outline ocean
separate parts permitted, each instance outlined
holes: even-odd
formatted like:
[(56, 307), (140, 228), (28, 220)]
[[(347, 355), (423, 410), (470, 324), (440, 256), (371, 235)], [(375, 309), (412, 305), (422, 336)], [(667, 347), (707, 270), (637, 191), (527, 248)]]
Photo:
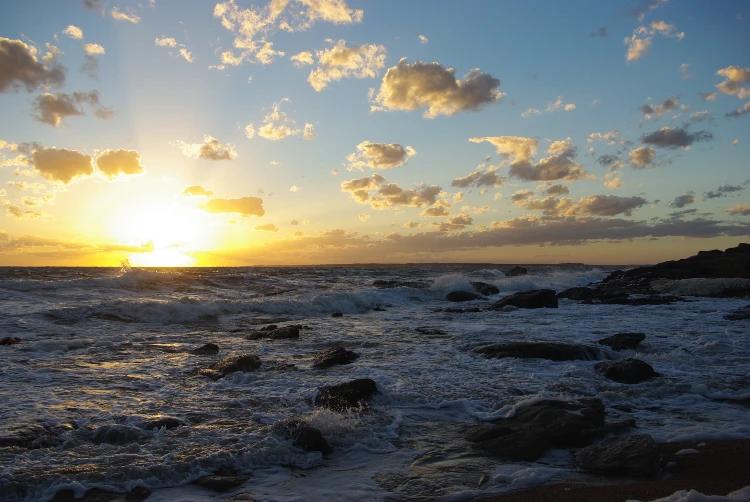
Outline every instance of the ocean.
[[(238, 490), (267, 501), (332, 500), (387, 501), (421, 499), (463, 500), (536, 485), (549, 480), (586, 479), (572, 464), (571, 450), (550, 450), (535, 462), (509, 462), (486, 456), (462, 439), (466, 426), (511, 416), (520, 408), (544, 399), (600, 398), (610, 421), (634, 418), (638, 427), (618, 434), (651, 434), (657, 442), (750, 438), (750, 321), (726, 321), (723, 315), (746, 305), (748, 300), (704, 298), (658, 306), (586, 304), (561, 299), (557, 309), (510, 309), (476, 312), (444, 312), (444, 308), (479, 306), (513, 292), (543, 288), (559, 290), (603, 279), (614, 267), (531, 266), (526, 276), (506, 277), (502, 265), (413, 265), (151, 269), (79, 268), (0, 268), (0, 337), (19, 337), (18, 344), (0, 346), (0, 437), (13, 437), (41, 427), (58, 439), (29, 448), (17, 446), (0, 447), (0, 498), (5, 502), (51, 500), (58, 491), (70, 488), (77, 497), (93, 487), (124, 492), (142, 485), (153, 492), (148, 501), (215, 500), (218, 494), (190, 483), (223, 468), (249, 478)], [(636, 357), (650, 363), (661, 376), (636, 385), (619, 384), (601, 377), (592, 368), (597, 361), (551, 361), (535, 359), (488, 359), (470, 349), (503, 341), (556, 341), (587, 344), (619, 332), (643, 332), (647, 337), (637, 350), (616, 352), (602, 346), (602, 358)], [(368, 409), (339, 413), (314, 406), (317, 388), (361, 378), (374, 379), (378, 391)], [(329, 455), (303, 450), (278, 433), (275, 423), (294, 417), (320, 430), (334, 451)], [(262, 362), (260, 369), (215, 380), (197, 373), (223, 357), (256, 354)], [(354, 363), (321, 370), (311, 368), (316, 353), (338, 344), (360, 355)], [(486, 299), (458, 304), (445, 301), (447, 292), (471, 289), (472, 280), (496, 285), (501, 292)], [(143, 430), (138, 439), (116, 444), (94, 441), (95, 433), (108, 425)], [(250, 339), (247, 335), (267, 325), (302, 325), (299, 339)], [(144, 431), (142, 425), (157, 417), (175, 417), (183, 426)], [(219, 354), (199, 355), (190, 352), (208, 342), (219, 345)], [(374, 287), (375, 281), (394, 281), (389, 288)]]

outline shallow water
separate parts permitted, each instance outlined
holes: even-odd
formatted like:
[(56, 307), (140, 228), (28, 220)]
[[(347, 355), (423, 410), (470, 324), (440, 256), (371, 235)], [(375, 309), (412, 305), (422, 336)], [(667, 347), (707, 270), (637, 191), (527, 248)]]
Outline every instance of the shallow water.
[[(461, 439), (464, 426), (510, 415), (514, 409), (544, 398), (600, 397), (607, 406), (609, 420), (636, 418), (639, 433), (649, 433), (659, 442), (701, 439), (750, 438), (750, 321), (724, 321), (723, 315), (748, 303), (744, 300), (696, 298), (689, 302), (660, 306), (584, 305), (562, 299), (559, 309), (499, 311), (461, 314), (440, 312), (447, 292), (470, 288), (469, 281), (484, 281), (498, 286), (502, 294), (545, 287), (559, 290), (603, 278), (610, 269), (582, 267), (531, 267), (529, 276), (506, 278), (498, 266), (411, 266), (178, 269), (133, 270), (62, 268), (0, 268), (0, 334), (22, 338), (21, 344), (0, 347), (0, 437), (37, 424), (64, 428), (61, 445), (41, 449), (0, 448), (0, 492), (7, 501), (49, 500), (59, 489), (72, 488), (79, 494), (94, 486), (122, 490), (142, 484), (154, 492), (149, 500), (215, 499), (216, 494), (187, 484), (223, 465), (253, 477), (239, 489), (263, 500), (343, 500), (464, 499), (538, 484), (554, 477), (578, 477), (568, 450), (551, 450), (535, 463), (505, 463), (480, 455)], [(604, 380), (593, 371), (594, 361), (495, 360), (469, 353), (472, 347), (500, 341), (543, 340), (589, 343), (613, 333), (639, 330), (648, 336), (637, 351), (602, 351), (607, 358), (639, 357), (652, 365), (663, 377), (631, 386)], [(373, 378), (379, 389), (368, 412), (341, 414), (313, 407), (317, 387), (356, 378)], [(90, 431), (109, 424), (137, 425), (154, 416), (172, 416), (187, 422), (188, 426), (146, 432), (140, 440), (119, 446), (92, 443)], [(328, 457), (303, 451), (270, 431), (276, 420), (299, 417), (321, 430), (335, 451)], [(233, 374), (215, 382), (194, 372), (233, 354), (257, 354), (264, 363), (258, 372)], [(314, 354), (337, 343), (361, 355), (355, 363), (322, 371), (311, 369)], [(267, 324), (305, 324), (299, 340), (247, 340), (244, 335)], [(423, 281), (429, 288), (374, 289), (374, 280)], [(212, 356), (192, 355), (189, 351), (209, 341), (218, 344), (222, 352)], [(484, 473), (490, 481), (477, 487)]]

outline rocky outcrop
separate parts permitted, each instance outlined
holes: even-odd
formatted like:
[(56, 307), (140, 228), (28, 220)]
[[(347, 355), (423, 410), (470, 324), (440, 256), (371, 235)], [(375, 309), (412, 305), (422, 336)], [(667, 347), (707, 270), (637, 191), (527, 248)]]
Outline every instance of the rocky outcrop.
[(659, 472), (660, 464), (660, 453), (655, 442), (651, 436), (643, 434), (611, 438), (599, 444), (589, 446), (577, 452), (574, 456), (575, 464), (582, 469), (597, 473), (617, 475), (653, 475)]
[(319, 430), (300, 420), (292, 419), (277, 422), (273, 427), (273, 432), (280, 435), (286, 439), (292, 441), (294, 445), (306, 451), (318, 451), (325, 455), (329, 455), (333, 451), (328, 442)]
[(454, 291), (447, 294), (445, 300), (453, 302), (463, 302), (481, 299), (482, 295), (476, 293), (464, 291)]
[(239, 355), (237, 356), (229, 357), (221, 360), (211, 365), (209, 369), (203, 369), (199, 371), (199, 374), (215, 379), (218, 379), (235, 372), (252, 372), (261, 367), (261, 362), (257, 355)]
[(315, 355), (314, 359), (313, 368), (318, 369), (324, 369), (336, 365), (342, 365), (349, 364), (356, 360), (359, 356), (359, 355), (340, 346), (336, 346), (325, 350)]
[(360, 409), (366, 407), (366, 402), (369, 397), (377, 391), (377, 385), (373, 380), (365, 378), (366, 379), (359, 379), (336, 385), (319, 387), (317, 395), (315, 399), (315, 405), (336, 411), (343, 412), (353, 409)]
[(535, 290), (515, 293), (503, 298), (492, 304), (489, 309), (494, 310), (498, 310), (508, 305), (514, 306), (520, 308), (534, 309), (539, 308), (558, 308), (558, 300), (554, 290), (546, 289)]
[(660, 376), (648, 363), (634, 358), (629, 358), (621, 360), (601, 362), (594, 366), (595, 371), (602, 376), (619, 383), (632, 384), (636, 384), (654, 377)]
[(276, 340), (281, 339), (299, 339), (300, 326), (296, 325), (290, 325), (290, 326), (267, 328), (259, 330), (248, 335), (247, 338), (251, 340), (266, 339)]
[(573, 300), (580, 301), (586, 300), (594, 296), (595, 292), (594, 288), (586, 287), (572, 287), (557, 293), (557, 297), (560, 298), (569, 299)]
[(602, 352), (599, 348), (590, 346), (560, 343), (556, 342), (516, 342), (514, 343), (503, 343), (479, 347), (472, 350), (472, 352), (483, 355), (488, 358), (536, 358), (557, 361), (580, 360), (595, 360), (604, 358)]
[(219, 348), (217, 344), (213, 343), (207, 343), (202, 346), (191, 351), (192, 354), (201, 355), (211, 355), (219, 353)]
[(526, 275), (528, 274), (528, 270), (524, 267), (518, 266), (516, 266), (511, 269), (504, 274), (509, 277), (510, 277)]
[(482, 282), (472, 282), (471, 284), (474, 290), (480, 294), (485, 296), (489, 296), (499, 294), (499, 288), (491, 284), (486, 283)]
[(604, 406), (599, 399), (582, 399), (578, 402), (545, 400), (516, 411), (515, 417), (495, 420), (492, 425), (482, 425), (470, 427), (464, 438), (477, 448), (488, 454), (516, 461), (534, 461), (549, 448), (561, 448), (580, 447), (588, 445), (597, 438), (610, 432), (635, 425), (633, 419), (607, 424), (605, 420), (606, 414)]
[(645, 334), (641, 333), (620, 333), (598, 340), (596, 343), (607, 346), (617, 351), (633, 349), (637, 348), (640, 343), (645, 339)]

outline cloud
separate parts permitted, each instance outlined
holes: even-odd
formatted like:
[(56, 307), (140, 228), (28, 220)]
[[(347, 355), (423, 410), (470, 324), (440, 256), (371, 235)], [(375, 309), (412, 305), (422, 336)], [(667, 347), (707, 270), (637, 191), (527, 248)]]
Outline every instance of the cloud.
[(587, 141), (589, 143), (596, 141), (607, 141), (611, 145), (621, 144), (625, 143), (619, 138), (619, 130), (615, 129), (615, 130), (605, 133), (599, 133), (597, 132), (589, 134)]
[(423, 210), (421, 214), (422, 217), (444, 217), (450, 215), (449, 206), (441, 205), (436, 205), (434, 206), (428, 207)]
[(368, 177), (341, 182), (341, 190), (349, 193), (354, 200), (361, 204), (370, 204), (373, 209), (382, 210), (398, 206), (411, 207), (424, 207), (433, 205), (437, 202), (437, 198), (441, 191), (441, 187), (433, 185), (429, 186), (421, 185), (414, 189), (403, 189), (394, 183), (389, 183), (382, 175), (374, 174)]
[(455, 230), (459, 230), (463, 229), (467, 226), (473, 225), (473, 219), (470, 215), (466, 214), (460, 214), (448, 219), (444, 222), (439, 223), (435, 222), (430, 223), (430, 226), (437, 228), (439, 232), (445, 232)]
[(211, 197), (215, 193), (198, 185), (194, 185), (186, 188), (181, 194), (185, 196), (198, 197)]
[(529, 197), (520, 197), (514, 200), (515, 205), (528, 210), (542, 211), (545, 216), (556, 217), (567, 217), (580, 215), (607, 216), (614, 216), (619, 214), (632, 215), (632, 211), (648, 203), (645, 199), (638, 197), (625, 197), (610, 195), (593, 195), (580, 198), (575, 202), (568, 198), (559, 199), (549, 196), (543, 199), (533, 199)]
[(469, 141), (475, 143), (488, 142), (496, 147), (496, 152), (504, 157), (514, 160), (529, 160), (535, 154), (538, 143), (537, 139), (514, 136), (498, 136), (496, 137), (478, 137), (470, 138)]
[(704, 102), (709, 101), (715, 101), (717, 97), (717, 93), (716, 92), (706, 93), (701, 93), (703, 92), (699, 93), (699, 94)]
[(69, 37), (69, 38), (77, 40), (83, 40), (83, 34), (82, 29), (73, 25), (70, 25), (61, 32)]
[(680, 70), (682, 74), (683, 78), (683, 80), (691, 79), (695, 77), (695, 75), (689, 72), (689, 70), (690, 64), (686, 63), (684, 63), (680, 66)]
[(294, 62), (294, 66), (299, 67), (306, 65), (314, 65), (314, 60), (312, 52), (306, 52), (301, 52), (297, 54), (290, 57), (290, 60)]
[(589, 34), (590, 37), (599, 37), (603, 38), (608, 36), (607, 28), (605, 27), (600, 27), (598, 30)]
[(465, 188), (470, 186), (483, 187), (498, 187), (502, 186), (506, 178), (496, 173), (498, 166), (490, 166), (486, 169), (481, 165), (476, 171), (464, 177), (460, 177), (456, 178), (452, 181), (451, 186), (461, 188)]
[(141, 163), (141, 156), (137, 151), (131, 150), (117, 149), (119, 150), (106, 150), (98, 155), (96, 159), (96, 163), (98, 168), (108, 179), (112, 180), (122, 175), (131, 176), (145, 173), (145, 169)]
[(674, 97), (669, 97), (657, 105), (653, 106), (649, 104), (641, 105), (640, 110), (644, 115), (646, 119), (650, 119), (654, 115), (660, 116), (671, 111), (676, 108), (679, 104), (678, 98)]
[(262, 216), (266, 213), (263, 207), (263, 199), (256, 197), (244, 197), (235, 199), (225, 199), (223, 198), (211, 199), (205, 204), (198, 206), (203, 210), (210, 213), (238, 213), (245, 217), (250, 216)]
[(396, 144), (372, 143), (368, 141), (364, 141), (357, 145), (357, 151), (347, 156), (347, 160), (349, 163), (349, 170), (367, 167), (374, 169), (389, 169), (401, 166), (407, 163), (409, 158), (413, 156), (417, 153), (411, 146), (404, 146)]
[(419, 40), (421, 44), (428, 44), (429, 40), (428, 39), (425, 35), (421, 34), (418, 37)]
[(363, 222), (365, 222), (370, 218), (370, 214), (364, 213), (366, 214), (360, 214), (358, 217), (359, 220)]
[(256, 226), (254, 229), (257, 231), (259, 231), (278, 232), (280, 230), (273, 224), (265, 224), (267, 225)]
[(629, 152), (630, 159), (634, 167), (638, 166), (640, 167), (648, 165), (652, 163), (655, 157), (655, 150), (649, 147), (642, 146), (634, 149)]
[(728, 210), (731, 215), (750, 216), (750, 204), (741, 205), (737, 204)]
[(163, 36), (161, 37), (157, 37), (155, 40), (155, 46), (176, 48), (177, 44), (177, 43), (175, 39), (170, 37)]
[(716, 72), (716, 75), (726, 77), (724, 81), (715, 86), (721, 92), (728, 95), (735, 95), (740, 99), (744, 99), (750, 96), (750, 88), (742, 87), (742, 84), (750, 83), (750, 67), (744, 68), (732, 65), (726, 68), (721, 69)]
[(19, 207), (11, 203), (7, 200), (1, 200), (0, 204), (6, 206), (6, 214), (19, 220), (28, 219), (35, 219), (42, 218), (45, 214), (39, 211), (28, 210), (24, 211)]
[(699, 122), (707, 119), (710, 113), (708, 110), (705, 110), (701, 111), (695, 112), (690, 115), (691, 120), (694, 122)]
[(557, 110), (570, 111), (575, 109), (576, 105), (571, 103), (565, 104), (562, 96), (558, 96), (556, 101), (549, 103), (546, 109), (547, 113), (553, 112)]
[(735, 145), (739, 144), (739, 139), (737, 138), (735, 138), (731, 143), (732, 146), (737, 146)]
[(725, 117), (732, 118), (737, 118), (748, 113), (750, 113), (750, 101), (749, 101), (744, 104), (744, 106), (730, 112), (726, 113)]
[(192, 63), (194, 61), (194, 57), (192, 54), (192, 52), (188, 51), (185, 47), (181, 47), (178, 52), (180, 56), (184, 58), (187, 61)]
[(413, 229), (414, 228), (420, 228), (422, 227), (422, 223), (417, 221), (413, 221), (415, 222), (410, 222), (404, 223), (403, 228)]
[(724, 197), (728, 194), (744, 190), (744, 187), (740, 186), (724, 185), (719, 187), (714, 191), (709, 191), (704, 194), (704, 198), (709, 199)]
[(631, 36), (624, 39), (624, 43), (628, 45), (628, 49), (626, 55), (626, 61), (636, 61), (644, 57), (648, 52), (652, 44), (654, 36), (658, 34), (667, 37), (674, 37), (680, 40), (685, 36), (684, 32), (676, 32), (676, 27), (663, 21), (655, 20), (648, 26), (640, 26), (636, 28)]
[(533, 108), (530, 108), (521, 113), (522, 118), (528, 118), (534, 116), (538, 116), (542, 113), (538, 110)]
[(510, 198), (514, 203), (531, 199), (535, 194), (535, 192), (528, 190), (519, 190), (512, 194)]
[(434, 118), (440, 115), (450, 116), (463, 111), (477, 111), (485, 105), (494, 103), (501, 100), (505, 94), (499, 92), (500, 80), (475, 68), (464, 76), (464, 80), (456, 79), (454, 70), (445, 68), (438, 63), (426, 63), (418, 61), (411, 65), (403, 57), (397, 66), (392, 67), (386, 72), (377, 95), (371, 91), (372, 111), (389, 111), (398, 110), (409, 111), (427, 107), (423, 117)]
[(656, 9), (666, 4), (670, 0), (642, 0), (637, 7), (630, 11), (630, 16), (635, 18), (641, 23), (644, 19), (646, 14), (651, 11)]
[(224, 145), (210, 135), (205, 135), (203, 143), (188, 144), (181, 141), (176, 142), (185, 156), (195, 159), (216, 160), (214, 161), (227, 160), (232, 160), (236, 158), (237, 154), (233, 145), (229, 144)]
[(596, 162), (605, 167), (609, 167), (620, 163), (620, 158), (616, 155), (606, 154), (598, 157)]
[(98, 56), (101, 56), (105, 54), (105, 50), (101, 45), (93, 43), (88, 43), (84, 45), (84, 57), (86, 60), (81, 69), (85, 72), (92, 78), (98, 78), (98, 73), (99, 65)]
[[(303, 128), (297, 128), (296, 121), (289, 119), (286, 113), (280, 111), (280, 104), (291, 101), (287, 98), (283, 98), (282, 100), (272, 105), (272, 111), (265, 116), (263, 120), (263, 124), (257, 129), (257, 134), (262, 137), (271, 140), (281, 140), (289, 136), (297, 136), (299, 139), (310, 140), (315, 138), (314, 129), (314, 125), (306, 122)], [(248, 139), (252, 139), (256, 133), (255, 127), (251, 122), (245, 126), (245, 133)]]
[(38, 49), (19, 40), (11, 40), (0, 36), (0, 93), (9, 92), (16, 92), (23, 88), (28, 92), (32, 92), (41, 87), (60, 87), (65, 82), (65, 68), (61, 66), (46, 66), (40, 63), (36, 56)]
[(567, 186), (560, 184), (554, 184), (547, 187), (546, 191), (547, 195), (552, 196), (556, 196), (565, 195), (569, 194), (569, 190)]
[(92, 175), (94, 171), (91, 157), (73, 150), (50, 148), (40, 148), (33, 151), (32, 157), (34, 168), (43, 176), (48, 180), (60, 182), (64, 184), (68, 184), (75, 180)]
[(617, 172), (610, 172), (605, 174), (604, 179), (604, 186), (610, 189), (617, 189), (623, 186), (621, 182)]
[(666, 126), (658, 130), (644, 135), (640, 138), (642, 143), (652, 145), (657, 147), (673, 149), (678, 148), (686, 148), (697, 142), (705, 141), (709, 141), (713, 139), (713, 134), (708, 131), (698, 131), (690, 134), (685, 128), (678, 127), (673, 129)]
[(117, 7), (111, 8), (110, 14), (113, 19), (118, 20), (126, 21), (131, 23), (136, 24), (140, 22), (141, 18), (134, 13), (133, 11), (125, 12), (120, 11)]
[(671, 207), (676, 208), (682, 208), (686, 206), (694, 203), (696, 199), (695, 195), (692, 193), (686, 193), (686, 194), (675, 197), (674, 201), (668, 205)]
[(340, 80), (344, 78), (355, 78), (360, 79), (377, 77), (380, 69), (384, 68), (387, 51), (383, 45), (354, 45), (347, 48), (345, 40), (339, 40), (334, 47), (321, 51), (317, 51), (318, 67), (309, 73), (308, 82), (317, 91), (322, 91), (330, 82)]
[(94, 114), (97, 118), (104, 119), (110, 118), (114, 115), (114, 111), (104, 106), (99, 103), (99, 94), (96, 90), (85, 93), (83, 92), (75, 92), (71, 95), (63, 93), (56, 93), (54, 94), (46, 93), (35, 98), (33, 105), (33, 110), (37, 113), (32, 116), (35, 120), (57, 127), (66, 117), (84, 115), (81, 104), (86, 104), (96, 107)]

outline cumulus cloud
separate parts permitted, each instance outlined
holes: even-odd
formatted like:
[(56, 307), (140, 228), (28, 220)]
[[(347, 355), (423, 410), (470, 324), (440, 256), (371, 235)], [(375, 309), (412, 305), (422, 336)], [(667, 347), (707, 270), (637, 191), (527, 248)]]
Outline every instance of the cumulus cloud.
[(746, 216), (750, 216), (750, 204), (742, 205), (738, 204), (730, 208), (728, 212), (732, 215)]
[(110, 12), (111, 17), (116, 20), (126, 21), (131, 23), (136, 24), (140, 22), (141, 18), (131, 10), (127, 12), (120, 11), (117, 7), (113, 7)]
[(141, 174), (145, 172), (145, 168), (141, 163), (141, 156), (137, 151), (131, 150), (117, 149), (119, 150), (106, 150), (98, 155), (96, 159), (96, 163), (98, 168), (108, 179), (112, 180), (122, 175), (131, 176)]
[(9, 92), (16, 92), (23, 88), (28, 92), (32, 92), (41, 87), (59, 87), (65, 82), (65, 68), (58, 65), (45, 65), (39, 62), (36, 56), (38, 52), (34, 46), (28, 45), (20, 40), (13, 40), (0, 37), (0, 93)]
[(707, 101), (715, 101), (717, 97), (717, 93), (716, 92), (706, 93), (701, 93), (703, 92), (699, 93), (699, 94), (704, 102)]
[(710, 112), (708, 110), (705, 110), (701, 111), (695, 112), (690, 115), (691, 120), (694, 122), (699, 122), (705, 120), (709, 117)]
[(549, 196), (543, 199), (533, 199), (529, 197), (517, 198), (514, 202), (517, 206), (534, 211), (542, 211), (544, 215), (554, 217), (567, 217), (580, 215), (607, 216), (614, 216), (619, 214), (632, 215), (632, 211), (639, 208), (648, 203), (645, 199), (638, 197), (625, 197), (610, 195), (594, 195), (580, 198), (576, 202), (568, 198), (559, 199)]
[(690, 79), (694, 78), (695, 75), (691, 73), (690, 72), (689, 70), (690, 64), (686, 63), (684, 63), (680, 66), (680, 70), (682, 74), (684, 80)]
[(680, 40), (685, 36), (684, 32), (677, 32), (675, 25), (656, 20), (647, 26), (638, 26), (630, 37), (625, 37), (624, 42), (628, 47), (626, 58), (627, 62), (636, 61), (644, 57), (648, 52), (652, 44), (654, 36), (658, 34), (667, 37), (674, 37)]
[(612, 145), (620, 144), (624, 143), (619, 136), (619, 130), (615, 129), (615, 130), (605, 133), (599, 133), (597, 132), (589, 134), (587, 141), (589, 143), (596, 141), (605, 141)]
[(443, 222), (433, 222), (429, 225), (437, 228), (439, 232), (445, 232), (455, 230), (459, 230), (463, 229), (467, 226), (473, 225), (473, 219), (470, 215), (466, 214), (459, 214)]
[(617, 189), (623, 186), (620, 180), (619, 176), (617, 172), (610, 172), (605, 174), (604, 179), (604, 186), (610, 189)]
[(447, 69), (438, 63), (426, 63), (418, 61), (411, 65), (403, 57), (397, 66), (392, 67), (386, 72), (378, 92), (371, 91), (372, 111), (388, 111), (399, 110), (408, 111), (427, 108), (423, 115), (427, 118), (434, 118), (440, 115), (450, 116), (463, 111), (476, 111), (484, 106), (501, 100), (504, 94), (499, 91), (500, 80), (477, 69), (473, 69), (461, 80), (456, 79), (454, 69)]
[(35, 120), (57, 127), (66, 117), (84, 115), (82, 105), (85, 104), (95, 107), (94, 114), (97, 118), (104, 119), (110, 118), (114, 115), (114, 111), (100, 104), (99, 99), (99, 94), (96, 90), (88, 92), (74, 92), (72, 95), (63, 93), (56, 93), (54, 94), (46, 93), (35, 98), (33, 105), (33, 109), (36, 114), (32, 116)]
[(36, 219), (45, 216), (44, 212), (29, 210), (24, 210), (17, 206), (11, 203), (7, 200), (1, 200), (0, 204), (6, 206), (6, 214), (19, 220), (28, 219)]
[(750, 96), (750, 88), (746, 87), (742, 87), (742, 84), (750, 84), (750, 67), (744, 68), (734, 65), (718, 70), (716, 74), (725, 78), (725, 80), (715, 86), (721, 92), (728, 95), (735, 95), (740, 99), (744, 99)]
[(515, 202), (524, 201), (531, 199), (535, 194), (535, 192), (528, 190), (519, 190), (510, 196), (511, 201)]
[(652, 148), (643, 146), (634, 149), (629, 152), (630, 159), (634, 167), (641, 167), (646, 166), (652, 163), (655, 157), (655, 150)]
[(196, 143), (190, 144), (179, 141), (177, 143), (185, 156), (195, 159), (216, 160), (214, 161), (227, 160), (232, 160), (236, 158), (237, 154), (233, 145), (229, 144), (223, 145), (215, 138), (209, 135), (205, 135), (203, 143)]
[(365, 213), (363, 214), (358, 215), (358, 219), (363, 222), (365, 222), (370, 218), (370, 214)]
[(737, 118), (748, 113), (750, 113), (750, 101), (749, 101), (744, 104), (744, 106), (727, 113), (725, 116), (729, 118)]
[(410, 222), (404, 223), (403, 228), (411, 229), (416, 228), (420, 228), (422, 227), (422, 223), (417, 221), (412, 221), (414, 222)]
[(642, 143), (652, 145), (657, 147), (673, 149), (678, 148), (687, 148), (697, 142), (713, 140), (713, 134), (708, 131), (699, 131), (692, 133), (688, 132), (685, 128), (678, 127), (673, 129), (666, 126), (658, 130), (644, 135), (640, 138)]
[(229, 199), (219, 198), (215, 199), (211, 199), (205, 204), (198, 206), (203, 210), (210, 213), (238, 213), (245, 217), (250, 216), (262, 216), (266, 213), (263, 207), (263, 199), (256, 197), (241, 197), (243, 198)]
[(408, 207), (425, 207), (435, 204), (441, 191), (441, 187), (433, 185), (429, 186), (421, 185), (413, 189), (403, 189), (394, 183), (389, 183), (382, 175), (374, 174), (369, 177), (341, 182), (341, 190), (349, 193), (354, 200), (361, 204), (370, 204), (373, 209), (380, 210), (401, 206)]
[(469, 141), (475, 143), (488, 142), (496, 147), (496, 152), (504, 157), (514, 160), (530, 160), (535, 153), (538, 143), (537, 139), (514, 136), (498, 136), (496, 137), (478, 137), (470, 138)]
[(367, 167), (374, 169), (389, 169), (401, 166), (407, 163), (408, 159), (418, 153), (410, 146), (403, 146), (399, 144), (394, 144), (374, 143), (367, 141), (363, 141), (356, 147), (358, 151), (346, 156), (349, 163), (349, 170)]
[(106, 51), (101, 45), (93, 43), (88, 43), (84, 45), (84, 57), (86, 61), (81, 67), (82, 71), (86, 72), (91, 78), (98, 78), (98, 74), (99, 64), (98, 57), (104, 55)]
[(77, 40), (83, 40), (83, 34), (82, 30), (74, 25), (70, 25), (61, 32), (69, 37), (69, 38)]
[(157, 37), (155, 40), (155, 46), (164, 47), (169, 47), (174, 48), (177, 46), (177, 42), (174, 38), (163, 36), (161, 37)]
[(450, 215), (449, 206), (443, 205), (436, 205), (434, 206), (428, 207), (422, 211), (421, 216), (424, 217), (444, 217)]
[(686, 206), (694, 203), (696, 199), (695, 195), (692, 193), (686, 193), (686, 194), (675, 197), (672, 203), (669, 204), (670, 207), (677, 208), (682, 208)]
[(211, 197), (215, 193), (198, 185), (194, 185), (186, 188), (181, 194), (185, 196), (198, 197)]
[(554, 184), (547, 187), (546, 191), (547, 195), (552, 196), (556, 196), (565, 195), (569, 194), (569, 190), (567, 186), (560, 184)]
[(553, 112), (558, 110), (569, 111), (576, 109), (576, 105), (571, 103), (564, 103), (562, 96), (558, 96), (556, 101), (549, 103), (546, 109), (547, 112)]
[(290, 59), (296, 67), (301, 67), (305, 65), (314, 65), (314, 58), (312, 52), (304, 51), (290, 57)]
[(254, 230), (259, 231), (277, 232), (280, 230), (273, 224), (265, 224), (267, 225), (256, 226)]
[(487, 167), (480, 165), (476, 171), (464, 177), (460, 177), (456, 178), (452, 181), (451, 186), (461, 188), (465, 188), (470, 186), (483, 187), (498, 187), (502, 186), (506, 178), (496, 173), (498, 166), (491, 166)]
[(344, 78), (355, 78), (360, 79), (377, 77), (380, 69), (384, 68), (387, 51), (383, 45), (366, 45), (356, 44), (347, 48), (345, 40), (339, 40), (334, 47), (321, 51), (317, 51), (318, 66), (308, 75), (308, 82), (317, 92), (325, 89), (330, 82), (340, 80)]
[(428, 44), (429, 40), (427, 39), (429, 38), (422, 34), (421, 33), (418, 37), (419, 40), (421, 44)]
[(679, 104), (678, 98), (674, 97), (668, 97), (662, 102), (655, 106), (649, 104), (641, 105), (640, 110), (644, 115), (646, 119), (650, 119), (654, 115), (660, 116), (671, 111), (676, 108)]
[(92, 158), (73, 150), (50, 148), (39, 148), (33, 151), (32, 157), (34, 168), (43, 176), (48, 180), (60, 182), (67, 185), (73, 181), (93, 174)]
[[(280, 111), (280, 104), (291, 101), (287, 98), (283, 98), (281, 101), (272, 105), (272, 111), (264, 117), (262, 125), (258, 127), (257, 134), (262, 137), (271, 140), (281, 140), (289, 136), (295, 136), (301, 139), (308, 140), (315, 139), (314, 125), (306, 122), (303, 128), (297, 128), (295, 120), (290, 119), (285, 112)], [(252, 122), (245, 126), (245, 133), (248, 139), (252, 139), (256, 133), (256, 129)]]
[(724, 197), (728, 194), (744, 190), (744, 187), (740, 186), (724, 185), (719, 187), (713, 191), (709, 191), (704, 194), (704, 198), (709, 199)]

